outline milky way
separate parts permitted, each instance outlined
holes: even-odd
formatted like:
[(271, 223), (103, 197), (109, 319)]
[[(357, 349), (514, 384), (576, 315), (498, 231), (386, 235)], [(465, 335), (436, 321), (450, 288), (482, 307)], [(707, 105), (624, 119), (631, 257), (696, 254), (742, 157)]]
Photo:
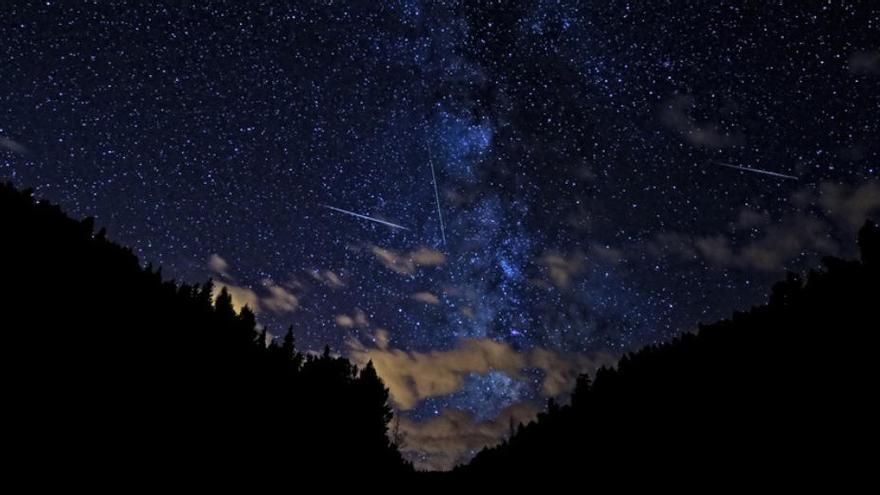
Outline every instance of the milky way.
[[(550, 396), (563, 397), (572, 377), (632, 350), (760, 302), (783, 270), (805, 270), (823, 254), (850, 254), (854, 229), (880, 206), (878, 172), (880, 89), (880, 8), (873, 2), (654, 2), (270, 2), (11, 2), (0, 5), (0, 176), (51, 200), (75, 216), (92, 215), (116, 239), (178, 281), (218, 280), (277, 336), (292, 324), (302, 349), (330, 348), (357, 360), (376, 359), (411, 435), (406, 454), (424, 467), (447, 467), (505, 433), (504, 417), (527, 418)], [(400, 229), (331, 211), (325, 204), (408, 228)], [(717, 163), (743, 164), (783, 176), (720, 167)]]

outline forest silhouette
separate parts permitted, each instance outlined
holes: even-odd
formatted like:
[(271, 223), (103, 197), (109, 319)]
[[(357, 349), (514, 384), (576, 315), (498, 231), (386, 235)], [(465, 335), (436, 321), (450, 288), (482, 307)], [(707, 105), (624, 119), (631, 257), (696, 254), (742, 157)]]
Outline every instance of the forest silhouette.
[(773, 481), (787, 485), (832, 482), (837, 490), (859, 480), (868, 480), (876, 469), (872, 452), (877, 440), (876, 371), (877, 334), (880, 328), (880, 227), (868, 220), (858, 233), (861, 262), (824, 256), (820, 270), (810, 270), (805, 278), (791, 272), (773, 286), (768, 302), (658, 345), (651, 345), (622, 357), (615, 367), (602, 367), (593, 377), (581, 374), (566, 406), (551, 399), (536, 421), (520, 426), (500, 445), (482, 450), (470, 463), (452, 472), (456, 481), (482, 481), (524, 473), (540, 473), (556, 482), (577, 484), (586, 477), (591, 485), (642, 486), (699, 481), (704, 489), (720, 489), (740, 482), (755, 489)]
[[(163, 279), (161, 270), (141, 266), (133, 252), (108, 240), (103, 229), (95, 233), (93, 219), (73, 220), (53, 205), (7, 183), (0, 185), (0, 228), (2, 232), (4, 410), (10, 430), (6, 443), (21, 466), (88, 478), (108, 475), (160, 479), (167, 476), (276, 478), (295, 474), (362, 473), (373, 483), (416, 476), (388, 435), (392, 414), (388, 392), (370, 363), (361, 369), (326, 349), (320, 356), (298, 351), (291, 328), (280, 342), (268, 344), (249, 308), (236, 312), (225, 289), (214, 298), (212, 282), (192, 285)], [(715, 480), (864, 475), (872, 469), (871, 455), (860, 455), (858, 445), (872, 449), (876, 438), (875, 369), (880, 277), (880, 227), (868, 221), (858, 234), (861, 262), (827, 257), (803, 278), (793, 273), (773, 286), (769, 302), (672, 340), (625, 355), (615, 367), (580, 377), (567, 405), (551, 400), (535, 422), (519, 426), (499, 445), (483, 450), (468, 464), (447, 473), (421, 474), (421, 481), (460, 483), (547, 478), (583, 486), (588, 481), (623, 485), (648, 480), (706, 477)]]
[(103, 229), (96, 233), (91, 217), (79, 222), (68, 217), (58, 207), (7, 184), (0, 185), (0, 224), (2, 228), (3, 318), (6, 421), (16, 427), (7, 444), (22, 465), (38, 467), (54, 464), (80, 476), (124, 475), (129, 477), (208, 476), (217, 479), (277, 471), (315, 475), (332, 467), (334, 472), (404, 474), (413, 471), (389, 439), (388, 429), (392, 414), (387, 391), (370, 363), (361, 369), (326, 349), (320, 356), (299, 352), (291, 328), (280, 343), (265, 344), (265, 329), (258, 332), (254, 313), (246, 307), (237, 313), (225, 288), (212, 298), (212, 282), (192, 285), (163, 280), (160, 270), (141, 266), (133, 252), (108, 240)]

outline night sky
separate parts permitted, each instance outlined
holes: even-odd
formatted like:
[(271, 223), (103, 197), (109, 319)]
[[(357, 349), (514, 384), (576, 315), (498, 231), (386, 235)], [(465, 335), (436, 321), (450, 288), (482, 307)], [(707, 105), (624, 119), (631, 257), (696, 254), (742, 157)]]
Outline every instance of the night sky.
[[(0, 176), (59, 204), (72, 216), (94, 215), (110, 236), (179, 281), (200, 282), (211, 277), (231, 290), (237, 304), (247, 303), (275, 336), (293, 324), (299, 348), (321, 350), (325, 345), (361, 364), (372, 358), (391, 392), (407, 438), (404, 451), (419, 467), (446, 468), (507, 434), (510, 422), (532, 418), (549, 397), (564, 398), (578, 372), (593, 370), (626, 352), (760, 303), (785, 270), (805, 271), (824, 254), (853, 255), (855, 229), (880, 206), (880, 4), (866, 2), (576, 1), (494, 2), (217, 2), (7, 1), (0, 8)], [(270, 425), (282, 420), (265, 411)]]

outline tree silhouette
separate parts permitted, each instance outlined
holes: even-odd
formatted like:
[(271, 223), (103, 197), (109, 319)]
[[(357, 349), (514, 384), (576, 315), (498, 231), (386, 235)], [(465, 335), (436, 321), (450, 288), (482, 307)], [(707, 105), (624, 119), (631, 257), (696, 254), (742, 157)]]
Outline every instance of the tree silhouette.
[[(162, 279), (161, 270), (142, 266), (131, 251), (108, 240), (104, 229), (93, 234), (94, 220), (74, 221), (48, 202), (35, 200), (30, 191), (19, 192), (9, 183), (0, 185), (0, 260), (4, 290), (2, 299), (3, 369), (9, 385), (4, 395), (7, 421), (17, 427), (4, 443), (23, 465), (93, 479), (116, 475), (132, 480), (247, 478), (260, 481), (269, 466), (281, 466), (291, 476), (334, 472), (406, 475), (413, 471), (388, 438), (388, 393), (370, 364), (361, 371), (342, 357), (333, 357), (328, 347), (321, 357), (307, 357), (296, 349), (292, 327), (280, 343), (266, 343), (266, 328), (258, 331), (255, 315), (247, 306), (237, 312), (225, 286), (215, 294), (213, 281), (192, 285)], [(47, 451), (60, 462), (48, 462)]]
[(458, 467), (445, 481), (459, 484), (497, 480), (507, 473), (530, 473), (575, 486), (597, 486), (643, 483), (656, 487), (660, 480), (675, 479), (678, 485), (710, 481), (715, 484), (811, 481), (832, 481), (838, 487), (852, 480), (868, 480), (874, 469), (857, 444), (877, 440), (877, 407), (871, 391), (876, 390), (878, 315), (876, 308), (880, 300), (880, 227), (868, 221), (858, 234), (861, 262), (825, 257), (822, 270), (811, 270), (805, 279), (793, 272), (773, 286), (768, 303), (683, 335), (667, 343), (651, 345), (622, 357), (614, 368), (600, 368), (592, 378), (584, 374), (578, 379), (569, 404), (561, 407), (552, 398), (537, 420), (517, 430), (513, 437), (495, 447), (484, 449), (467, 465)]
[(834, 479), (836, 489), (874, 473), (871, 447), (876, 439), (877, 304), (880, 299), (880, 228), (870, 221), (859, 231), (860, 262), (824, 257), (821, 269), (790, 275), (773, 287), (768, 303), (622, 357), (616, 365), (578, 379), (568, 405), (548, 400), (547, 410), (496, 447), (483, 450), (468, 464), (446, 475), (424, 474), (415, 478), (391, 437), (389, 395), (370, 362), (362, 370), (326, 347), (320, 356), (297, 351), (292, 327), (281, 340), (268, 342), (249, 308), (236, 312), (227, 289), (214, 290), (213, 281), (193, 285), (163, 279), (161, 268), (143, 267), (131, 251), (110, 241), (103, 230), (94, 234), (94, 220), (74, 221), (55, 206), (5, 184), (0, 185), (0, 253), (3, 393), (8, 467), (31, 480), (119, 479), (167, 484), (184, 478), (204, 484), (207, 480), (246, 479), (252, 486), (263, 483), (290, 484), (291, 478), (355, 474), (359, 482), (413, 479), (432, 489), (542, 477), (574, 487), (622, 486), (674, 478), (678, 484), (710, 480), (715, 486), (749, 482)]

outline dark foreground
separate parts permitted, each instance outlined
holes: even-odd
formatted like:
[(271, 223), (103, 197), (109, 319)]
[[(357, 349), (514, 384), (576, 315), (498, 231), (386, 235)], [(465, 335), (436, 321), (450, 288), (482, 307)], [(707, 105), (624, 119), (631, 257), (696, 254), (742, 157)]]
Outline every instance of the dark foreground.
[(834, 480), (839, 488), (873, 474), (877, 426), (877, 333), (880, 327), (880, 228), (868, 222), (859, 233), (860, 262), (827, 258), (803, 279), (793, 274), (775, 286), (768, 303), (669, 342), (625, 356), (616, 368), (581, 377), (568, 405), (551, 404), (536, 422), (520, 427), (514, 436), (451, 473), (416, 474), (387, 437), (391, 415), (387, 390), (370, 365), (362, 370), (329, 353), (311, 357), (297, 351), (291, 334), (280, 344), (266, 347), (250, 311), (235, 312), (226, 293), (212, 301), (212, 285), (166, 282), (159, 271), (141, 267), (132, 252), (111, 242), (88, 221), (73, 221), (56, 208), (8, 185), (0, 185), (0, 262), (3, 286), (2, 309), (5, 437), (9, 472), (37, 484), (80, 481), (124, 487), (178, 483), (201, 487), (235, 480), (255, 486), (296, 487), (303, 479), (333, 486), (356, 484), (369, 489), (386, 484), (441, 489), (453, 484), (530, 484), (543, 480), (580, 487), (710, 483), (704, 489), (769, 481), (790, 485)]

